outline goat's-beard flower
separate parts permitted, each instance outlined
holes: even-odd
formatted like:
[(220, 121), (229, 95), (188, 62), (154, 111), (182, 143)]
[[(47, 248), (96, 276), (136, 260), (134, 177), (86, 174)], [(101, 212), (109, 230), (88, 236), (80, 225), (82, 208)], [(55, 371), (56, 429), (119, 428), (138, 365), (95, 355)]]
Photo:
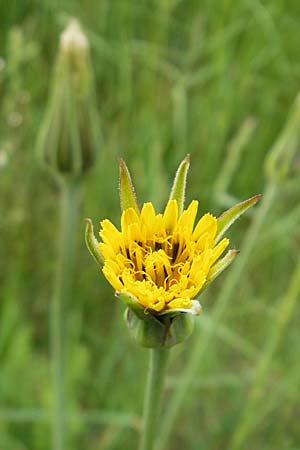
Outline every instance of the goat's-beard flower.
[(239, 252), (232, 249), (220, 258), (229, 244), (229, 239), (222, 237), (231, 224), (249, 208), (257, 202), (260, 196), (255, 196), (234, 206), (217, 218), (207, 212), (195, 223), (199, 203), (194, 199), (186, 209), (183, 208), (186, 178), (190, 157), (186, 157), (179, 166), (165, 210), (162, 214), (157, 214), (152, 203), (148, 202), (139, 208), (129, 173), (124, 161), (120, 161), (120, 195), (122, 212), (120, 229), (114, 226), (110, 220), (106, 219), (101, 222), (100, 236), (102, 241), (98, 242), (94, 235), (92, 222), (87, 218), (86, 242), (91, 254), (102, 268), (102, 272), (115, 290), (117, 296), (127, 305), (126, 318), (131, 332), (141, 345), (152, 347), (169, 347), (185, 339), (192, 331), (191, 315), (198, 315), (201, 310), (200, 302), (194, 298), (229, 265)]

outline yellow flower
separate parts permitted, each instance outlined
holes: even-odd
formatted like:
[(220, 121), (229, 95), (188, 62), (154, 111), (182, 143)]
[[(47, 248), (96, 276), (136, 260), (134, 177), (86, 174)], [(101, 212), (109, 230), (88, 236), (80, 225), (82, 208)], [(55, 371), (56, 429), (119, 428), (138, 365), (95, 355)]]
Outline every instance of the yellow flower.
[(192, 300), (199, 292), (214, 271), (214, 266), (230, 242), (226, 237), (217, 244), (216, 240), (218, 225), (217, 219), (209, 213), (205, 214), (194, 227), (198, 206), (198, 201), (192, 201), (186, 210), (179, 214), (177, 200), (171, 198), (168, 202), (163, 214), (156, 214), (152, 203), (144, 203), (140, 213), (131, 207), (124, 210), (121, 217), (121, 232), (108, 220), (102, 220), (100, 235), (103, 242), (99, 243), (99, 249), (104, 261), (103, 272), (106, 278), (117, 292), (130, 294), (146, 310), (158, 313), (175, 310), (180, 311), (192, 310)]
[(232, 207), (217, 218), (208, 212), (195, 224), (197, 214), (198, 204), (194, 199), (184, 211), (185, 186), (189, 164), (188, 154), (177, 170), (167, 205), (163, 214), (157, 214), (152, 203), (145, 203), (140, 211), (129, 172), (123, 160), (120, 161), (120, 198), (122, 211), (120, 229), (116, 228), (108, 219), (102, 221), (100, 235), (102, 242), (98, 242), (94, 235), (91, 219), (86, 219), (86, 244), (95, 261), (101, 266), (104, 275), (115, 290), (116, 296), (122, 300), (127, 307), (125, 316), (131, 335), (143, 346), (152, 348), (161, 347), (168, 348), (184, 340), (193, 330), (193, 315), (199, 314), (201, 310), (200, 302), (194, 298), (229, 266), (239, 252), (232, 249), (220, 258), (230, 241), (222, 236), (236, 219), (257, 202), (260, 196), (255, 196)]

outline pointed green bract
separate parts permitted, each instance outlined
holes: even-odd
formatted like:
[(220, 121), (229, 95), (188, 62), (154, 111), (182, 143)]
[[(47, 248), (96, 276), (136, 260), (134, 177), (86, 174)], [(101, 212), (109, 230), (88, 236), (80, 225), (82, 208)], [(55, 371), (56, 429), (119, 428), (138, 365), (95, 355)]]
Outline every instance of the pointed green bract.
[(131, 179), (129, 171), (123, 159), (120, 159), (120, 169), (119, 180), (120, 200), (121, 208), (123, 211), (129, 208), (133, 208), (137, 212), (138, 216), (140, 213), (133, 185)]
[(85, 220), (86, 224), (85, 233), (85, 241), (88, 249), (90, 253), (93, 257), (95, 259), (96, 263), (102, 266), (103, 264), (103, 259), (99, 249), (98, 242), (94, 235), (93, 226), (92, 220), (88, 218), (86, 219)]
[(208, 274), (207, 280), (204, 286), (205, 287), (206, 287), (220, 275), (233, 261), (239, 253), (239, 251), (238, 250), (230, 249), (225, 256), (216, 263), (214, 265), (211, 269)]
[(134, 312), (137, 317), (142, 320), (150, 321), (154, 320), (153, 316), (149, 313), (145, 314), (144, 309), (144, 307), (140, 304), (138, 302), (131, 294), (128, 293), (118, 292), (119, 291), (115, 292), (116, 297), (120, 298), (130, 310)]
[(216, 243), (219, 241), (229, 227), (244, 213), (251, 207), (255, 205), (258, 201), (262, 195), (256, 195), (247, 200), (244, 201), (234, 206), (228, 210), (223, 213), (218, 219), (218, 227), (215, 242)]
[(169, 200), (176, 200), (178, 204), (178, 211), (180, 215), (184, 208), (185, 193), (186, 185), (186, 180), (189, 167), (190, 163), (190, 158), (189, 153), (178, 167), (173, 184), (170, 195)]

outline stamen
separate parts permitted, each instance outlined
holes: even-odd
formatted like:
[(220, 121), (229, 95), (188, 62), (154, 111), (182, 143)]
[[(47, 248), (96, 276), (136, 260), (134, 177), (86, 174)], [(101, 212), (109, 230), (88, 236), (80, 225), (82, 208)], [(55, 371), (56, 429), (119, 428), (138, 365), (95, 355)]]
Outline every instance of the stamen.
[(177, 242), (173, 244), (172, 262), (175, 262), (176, 259), (178, 254), (179, 246), (179, 242), (178, 244)]

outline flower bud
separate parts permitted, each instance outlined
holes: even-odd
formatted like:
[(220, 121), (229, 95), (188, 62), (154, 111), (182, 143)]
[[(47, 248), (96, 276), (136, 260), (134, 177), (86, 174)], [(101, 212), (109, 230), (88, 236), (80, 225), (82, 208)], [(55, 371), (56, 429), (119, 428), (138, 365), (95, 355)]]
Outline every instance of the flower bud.
[(89, 43), (79, 24), (76, 20), (72, 20), (60, 37), (59, 51), (54, 69), (51, 94), (48, 103), (47, 109), (38, 140), (38, 152), (43, 162), (55, 172), (64, 175), (72, 177), (80, 176), (93, 164), (100, 142), (99, 119), (95, 103), (94, 83), (89, 51)]

